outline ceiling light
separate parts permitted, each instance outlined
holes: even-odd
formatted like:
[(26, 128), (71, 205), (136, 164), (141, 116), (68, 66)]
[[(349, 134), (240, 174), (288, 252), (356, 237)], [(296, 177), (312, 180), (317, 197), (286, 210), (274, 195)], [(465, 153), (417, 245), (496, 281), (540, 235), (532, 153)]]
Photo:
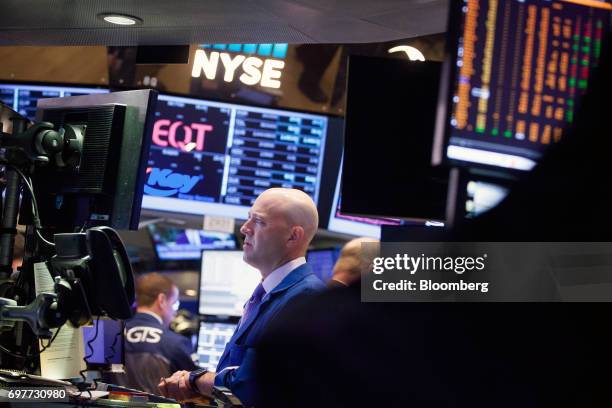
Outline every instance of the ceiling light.
[(388, 53), (403, 52), (405, 52), (410, 61), (425, 61), (425, 58), (423, 54), (417, 49), (413, 47), (404, 45), (400, 45), (392, 48), (388, 50)]
[(123, 14), (113, 13), (103, 13), (98, 15), (98, 18), (102, 19), (107, 22), (118, 25), (127, 26), (142, 24), (142, 19), (136, 17)]

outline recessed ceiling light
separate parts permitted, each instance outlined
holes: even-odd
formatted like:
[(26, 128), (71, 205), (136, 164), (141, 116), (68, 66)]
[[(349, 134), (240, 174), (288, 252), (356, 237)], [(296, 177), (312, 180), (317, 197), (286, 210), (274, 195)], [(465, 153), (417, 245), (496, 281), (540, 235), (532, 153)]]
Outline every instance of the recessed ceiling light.
[(140, 18), (123, 14), (113, 13), (103, 13), (98, 15), (98, 17), (109, 23), (115, 24), (117, 25), (128, 26), (140, 24), (143, 22)]

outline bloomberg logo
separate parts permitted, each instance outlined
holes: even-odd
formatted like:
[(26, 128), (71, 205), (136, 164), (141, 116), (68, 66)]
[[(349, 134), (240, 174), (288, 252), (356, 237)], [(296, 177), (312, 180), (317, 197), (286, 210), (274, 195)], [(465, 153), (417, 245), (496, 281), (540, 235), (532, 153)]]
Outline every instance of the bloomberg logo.
[[(203, 151), (205, 142), (206, 133), (213, 131), (214, 127), (210, 124), (194, 123), (189, 125), (185, 124), (181, 121), (172, 122), (166, 119), (160, 119), (155, 122), (152, 137), (152, 142), (158, 146), (165, 147), (170, 146), (185, 151)], [(178, 134), (178, 129), (182, 129), (182, 139)]]
[(155, 167), (151, 167), (147, 169), (148, 177), (144, 188), (144, 192), (149, 195), (167, 197), (174, 195), (180, 192), (184, 194), (189, 193), (195, 186), (198, 182), (204, 178), (204, 175), (197, 176), (193, 176), (177, 173), (170, 169), (163, 169)]

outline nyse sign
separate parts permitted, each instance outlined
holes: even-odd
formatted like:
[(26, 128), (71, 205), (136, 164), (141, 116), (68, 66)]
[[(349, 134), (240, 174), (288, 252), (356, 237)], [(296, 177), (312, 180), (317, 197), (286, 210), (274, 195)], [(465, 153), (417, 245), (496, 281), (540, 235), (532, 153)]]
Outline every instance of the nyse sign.
[(258, 84), (263, 87), (276, 88), (280, 88), (281, 84), (280, 79), (285, 64), (283, 60), (269, 59), (262, 59), (254, 56), (236, 55), (233, 56), (228, 53), (213, 51), (208, 54), (202, 49), (197, 49), (192, 70), (192, 77), (200, 77), (203, 72), (205, 77), (210, 80), (215, 80), (220, 61), (224, 69), (223, 81), (228, 82), (233, 82), (236, 76), (238, 80), (246, 85), (254, 85)]

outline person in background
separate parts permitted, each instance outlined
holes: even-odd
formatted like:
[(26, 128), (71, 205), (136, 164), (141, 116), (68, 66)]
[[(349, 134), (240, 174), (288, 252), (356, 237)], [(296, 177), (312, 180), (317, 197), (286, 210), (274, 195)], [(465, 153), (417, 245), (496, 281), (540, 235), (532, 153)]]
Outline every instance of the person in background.
[(332, 277), (327, 284), (329, 288), (346, 287), (356, 282), (360, 281), (362, 274), (366, 273), (370, 262), (369, 256), (364, 249), (371, 245), (377, 245), (369, 248), (376, 251), (379, 241), (371, 238), (360, 237), (352, 240), (345, 244), (340, 253), (340, 255), (334, 267)]
[(161, 377), (169, 375), (178, 370), (192, 370), (196, 367), (191, 357), (192, 347), (189, 339), (169, 330), (169, 325), (176, 314), (179, 304), (179, 291), (170, 279), (158, 273), (148, 273), (139, 277), (136, 282), (136, 299), (137, 307), (135, 316), (126, 323), (125, 336), (127, 381), (125, 385), (153, 393), (157, 393), (157, 384)]
[(254, 362), (259, 340), (279, 313), (287, 310), (289, 306), (309, 295), (324, 291), (325, 285), (313, 273), (305, 258), (308, 246), (316, 232), (318, 224), (318, 213), (315, 204), (307, 194), (297, 189), (273, 188), (265, 191), (257, 198), (249, 212), (248, 219), (240, 229), (245, 236), (243, 260), (260, 271), (262, 280), (247, 303), (239, 325), (226, 347), (215, 372), (209, 372), (204, 369), (193, 371), (180, 371), (161, 381), (159, 387), (162, 394), (180, 401), (195, 401), (212, 394), (213, 385), (227, 387), (246, 406), (253, 406), (257, 398)]

